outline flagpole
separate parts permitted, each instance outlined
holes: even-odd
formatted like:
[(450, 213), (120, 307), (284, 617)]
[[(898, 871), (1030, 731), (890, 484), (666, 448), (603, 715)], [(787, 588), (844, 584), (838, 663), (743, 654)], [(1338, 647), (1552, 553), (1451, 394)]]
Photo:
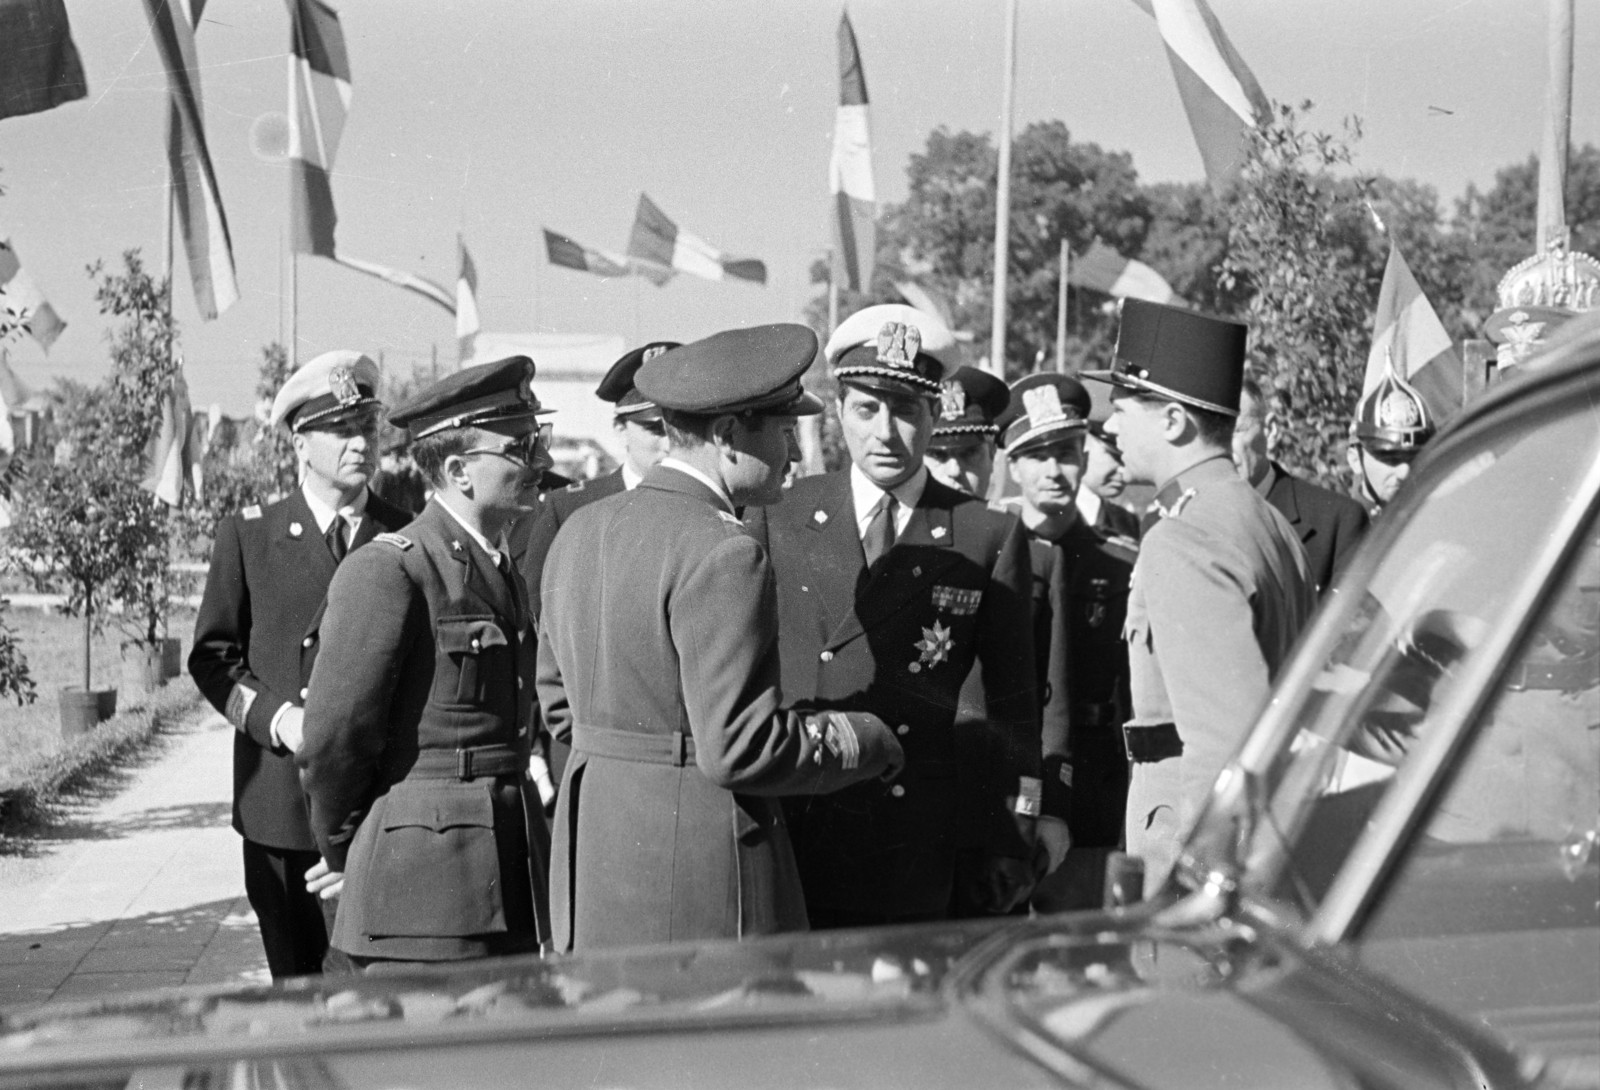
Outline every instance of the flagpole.
[(989, 371), (1002, 379), (1005, 375), (1005, 331), (1007, 312), (1007, 289), (1010, 195), (1009, 175), (1010, 171), (1013, 104), (1015, 76), (1017, 0), (1008, 0), (1006, 10), (1002, 104), (998, 152), (995, 236), (995, 257), (992, 331)]
[(281, 347), (284, 342), (284, 267), (283, 234), (281, 226), (277, 236), (278, 247), (277, 276), (277, 342)]
[(290, 330), (288, 352), (288, 360), (291, 372), (298, 369), (298, 296), (297, 253), (292, 246), (289, 257), (290, 302)]
[(171, 164), (169, 159), (164, 198), (163, 223), (163, 278), (165, 282), (164, 293), (165, 309), (170, 316), (172, 308), (172, 285), (174, 258), (174, 213), (175, 189)]
[(1058, 310), (1056, 344), (1056, 372), (1063, 374), (1067, 373), (1066, 356), (1067, 314), (1067, 298), (1069, 263), (1069, 247), (1066, 238), (1060, 240)]
[(1548, 55), (1549, 68), (1546, 95), (1545, 124), (1539, 166), (1537, 200), (1537, 252), (1543, 253), (1551, 241), (1560, 236), (1565, 227), (1564, 192), (1569, 150), (1572, 102), (1573, 45), (1574, 13), (1572, 0), (1549, 0)]

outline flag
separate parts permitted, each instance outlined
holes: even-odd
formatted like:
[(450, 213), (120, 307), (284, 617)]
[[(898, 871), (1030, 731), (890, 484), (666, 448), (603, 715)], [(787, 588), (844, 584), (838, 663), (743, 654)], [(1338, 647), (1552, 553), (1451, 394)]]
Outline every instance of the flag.
[(329, 255), (340, 265), (381, 279), (393, 285), (412, 292), (437, 304), (453, 315), (456, 309), (455, 301), (448, 289), (432, 280), (387, 266), (342, 254)]
[(66, 326), (39, 290), (29, 274), (21, 266), (20, 261), (9, 239), (0, 236), (0, 344), (25, 331), (47, 352)]
[(1391, 352), (1397, 375), (1415, 387), (1440, 422), (1454, 415), (1464, 404), (1463, 369), (1451, 339), (1396, 246), (1392, 241), (1374, 317), (1373, 336), (1362, 389), (1363, 397), (1381, 382)]
[(458, 244), (460, 268), (456, 285), (455, 309), (456, 329), (459, 351), (458, 360), (464, 362), (472, 357), (476, 337), (481, 327), (475, 296), (477, 285), (475, 266), (459, 233)]
[(1147, 264), (1125, 257), (1097, 239), (1083, 256), (1069, 263), (1068, 283), (1102, 292), (1119, 298), (1130, 297), (1158, 303), (1181, 302), (1171, 287), (1159, 273)]
[(63, 0), (0, 0), (0, 118), (24, 115), (48, 110), (64, 103), (87, 97), (87, 88), (81, 61), (72, 38)]
[(1270, 113), (1270, 105), (1252, 73), (1230, 42), (1206, 0), (1132, 0), (1155, 20), (1166, 47), (1171, 67), (1212, 187), (1221, 191), (1237, 177), (1246, 157), (1247, 132)]
[(352, 96), (350, 69), (338, 13), (322, 0), (291, 0), (291, 46), (289, 56), (289, 147), (291, 199), (291, 245), (293, 252), (335, 257), (335, 214), (329, 178)]
[(761, 260), (729, 257), (702, 239), (681, 230), (645, 195), (641, 194), (635, 222), (628, 246), (628, 255), (663, 270), (675, 270), (712, 280), (736, 278), (765, 284), (766, 268)]
[(197, 307), (203, 319), (214, 319), (238, 299), (230, 234), (206, 143), (194, 33), (206, 0), (145, 0), (153, 37), (167, 71), (170, 89), (168, 125), (169, 169)]
[[(23, 405), (27, 399), (27, 392), (10, 368), (9, 359), (4, 350), (0, 348), (0, 452), (8, 456), (15, 453), (15, 433), (10, 421), (10, 414), (13, 407)], [(1, 529), (10, 522), (0, 522)]]
[(912, 281), (899, 281), (894, 284), (895, 289), (907, 303), (919, 310), (937, 317), (949, 328), (954, 330), (956, 325), (951, 308), (943, 296), (931, 291)]
[(840, 63), (841, 89), (830, 168), (830, 191), (833, 201), (833, 231), (832, 274), (836, 285), (859, 292), (869, 289), (875, 257), (875, 200), (870, 151), (867, 92), (860, 55), (848, 14), (842, 15), (838, 32)]
[(665, 284), (674, 274), (673, 270), (655, 263), (584, 246), (567, 236), (544, 228), (547, 257), (550, 264), (587, 272), (604, 277), (618, 277), (634, 274), (643, 276), (658, 286)]
[(185, 482), (191, 475), (196, 460), (192, 436), (191, 418), (192, 414), (187, 387), (181, 369), (174, 376), (167, 392), (162, 399), (160, 424), (146, 451), (146, 475), (140, 486), (153, 493), (156, 499), (170, 507), (180, 507), (182, 500)]

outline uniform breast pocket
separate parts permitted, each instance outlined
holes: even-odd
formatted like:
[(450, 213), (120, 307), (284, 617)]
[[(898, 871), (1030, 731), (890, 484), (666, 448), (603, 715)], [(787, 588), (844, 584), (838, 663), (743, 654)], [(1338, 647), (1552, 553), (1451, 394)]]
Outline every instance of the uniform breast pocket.
[(510, 646), (506, 635), (492, 616), (456, 616), (439, 618), (435, 635), (438, 660), (435, 673), (434, 694), (436, 702), (448, 704), (480, 704), (497, 674), (504, 673), (510, 660)]

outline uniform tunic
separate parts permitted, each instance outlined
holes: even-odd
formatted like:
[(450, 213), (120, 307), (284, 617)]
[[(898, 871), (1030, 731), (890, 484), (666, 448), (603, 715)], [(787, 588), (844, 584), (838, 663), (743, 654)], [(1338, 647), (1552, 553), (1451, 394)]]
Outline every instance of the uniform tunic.
[(1146, 531), (1134, 569), (1125, 632), (1129, 653), (1133, 715), (1126, 730), (1133, 764), (1127, 818), (1127, 851), (1146, 860), (1146, 894), (1160, 888), (1220, 772), (1266, 702), (1272, 681), (1314, 608), (1314, 592), (1304, 552), (1291, 526), (1237, 472), (1224, 454), (1191, 466), (1159, 490), (1155, 506), (1165, 514)]
[[(867, 783), (824, 797), (792, 801), (788, 808), (808, 905), (828, 915), (887, 919), (944, 917), (950, 910), (958, 869), (980, 856), (1031, 859), (1032, 850), (1010, 809), (1021, 776), (1039, 777), (1041, 756), (1026, 536), (1019, 520), (930, 478), (895, 545), (869, 574), (857, 526), (849, 470), (796, 480), (780, 504), (752, 514), (751, 529), (770, 549), (776, 582), (784, 694), (811, 707), (862, 707), (893, 725), (906, 751), (906, 766), (894, 784)], [(964, 682), (981, 661), (981, 689), (967, 697), (977, 712), (958, 716)]]
[(543, 856), (530, 860), (528, 821), (543, 821), (537, 805), (525, 806), (534, 648), (520, 579), (509, 566), (504, 573), (435, 497), (413, 523), (349, 557), (330, 586), (320, 654), (306, 701), (305, 740), (297, 755), (310, 804), (312, 830), (329, 864), (346, 875), (332, 945), (358, 957), (410, 960), (455, 960), (537, 948), (536, 878), (543, 885)]
[(777, 613), (767, 555), (711, 487), (666, 464), (648, 471), (638, 488), (575, 511), (550, 549), (543, 580), (538, 685), (541, 706), (552, 735), (573, 745), (560, 788), (553, 839), (551, 887), (556, 949), (571, 950), (681, 940), (734, 938), (806, 928), (805, 906), (778, 795), (831, 790), (878, 776), (897, 747), (884, 725), (871, 715), (811, 716), (785, 710), (778, 684)]

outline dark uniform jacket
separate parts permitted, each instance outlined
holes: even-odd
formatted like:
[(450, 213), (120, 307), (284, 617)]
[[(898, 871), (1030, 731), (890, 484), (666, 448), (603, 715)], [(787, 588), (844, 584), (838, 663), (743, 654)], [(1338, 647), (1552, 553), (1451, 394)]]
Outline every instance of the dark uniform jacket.
[(808, 716), (784, 709), (778, 685), (777, 618), (771, 572), (764, 552), (711, 488), (669, 465), (650, 469), (637, 489), (576, 511), (550, 552), (544, 575), (538, 683), (541, 706), (552, 733), (574, 747), (559, 792), (552, 856), (552, 902), (557, 950), (750, 935), (806, 928), (805, 906), (776, 795), (832, 790), (881, 773), (897, 746), (881, 720), (859, 715)]
[[(535, 890), (530, 873), (528, 821), (543, 815), (524, 805), (531, 713), (534, 646), (520, 580), (509, 566), (504, 574), (435, 498), (414, 522), (346, 559), (330, 587), (319, 655), (306, 703), (304, 741), (298, 755), (318, 846), (332, 867), (346, 874), (331, 945), (357, 956), (444, 961), (536, 947)], [(542, 886), (543, 859), (533, 863)]]
[(1273, 480), (1266, 495), (1267, 501), (1286, 518), (1295, 531), (1306, 553), (1310, 573), (1319, 596), (1327, 590), (1348, 559), (1367, 527), (1369, 521), (1365, 509), (1355, 500), (1291, 475), (1276, 463), (1272, 463)]
[(1131, 539), (1136, 542), (1139, 538), (1141, 529), (1139, 515), (1118, 503), (1102, 497), (1100, 508), (1093, 528), (1105, 537), (1122, 537)]
[[(904, 532), (870, 576), (866, 571), (848, 470), (797, 480), (779, 505), (753, 513), (750, 529), (769, 549), (777, 582), (779, 644), (785, 697), (807, 706), (858, 708), (876, 713), (895, 729), (906, 752), (906, 766), (894, 784), (867, 783), (828, 796), (790, 802), (788, 811), (808, 904), (821, 909), (896, 917), (937, 917), (949, 911), (959, 864), (974, 856), (1030, 858), (1032, 851), (1009, 808), (1021, 776), (1038, 777), (1041, 757), (1026, 537), (1019, 518), (990, 510), (983, 502), (929, 478)], [(979, 723), (958, 715), (963, 684), (978, 661), (983, 665)], [(980, 776), (969, 766), (977, 752), (984, 754)]]
[[(203, 695), (235, 725), (233, 827), (247, 839), (274, 848), (307, 851), (315, 849), (292, 753), (272, 741), (270, 725), (280, 707), (301, 704), (318, 648), (316, 630), (336, 563), (300, 489), (266, 508), (252, 506), (219, 522), (203, 599), (197, 617), (189, 669)], [(351, 547), (357, 550), (380, 532), (399, 529), (411, 516), (371, 493)]]

